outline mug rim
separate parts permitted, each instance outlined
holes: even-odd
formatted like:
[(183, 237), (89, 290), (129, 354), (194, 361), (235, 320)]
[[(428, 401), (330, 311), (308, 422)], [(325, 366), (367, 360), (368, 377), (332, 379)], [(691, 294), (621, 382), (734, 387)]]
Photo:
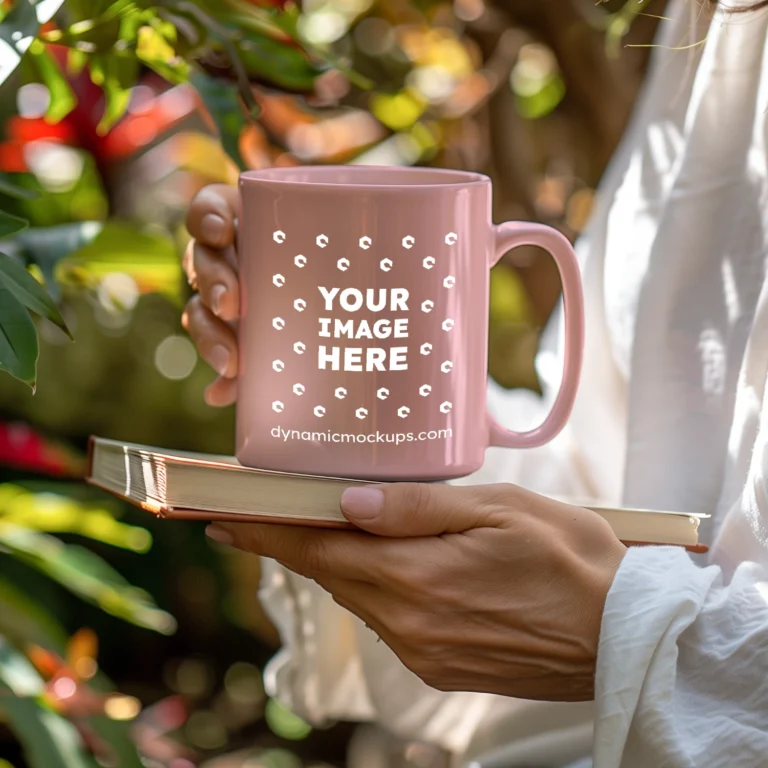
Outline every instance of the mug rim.
[[(440, 168), (385, 165), (316, 165), (312, 166), (285, 166), (245, 171), (239, 175), (240, 185), (253, 183), (263, 186), (306, 188), (333, 190), (350, 190), (365, 189), (406, 191), (463, 188), (491, 184), (491, 178), (478, 172)], [(331, 176), (341, 173), (361, 177), (361, 181), (332, 181)], [(388, 175), (411, 177), (413, 181), (397, 181), (389, 182), (382, 180)], [(373, 180), (365, 181), (366, 176)]]

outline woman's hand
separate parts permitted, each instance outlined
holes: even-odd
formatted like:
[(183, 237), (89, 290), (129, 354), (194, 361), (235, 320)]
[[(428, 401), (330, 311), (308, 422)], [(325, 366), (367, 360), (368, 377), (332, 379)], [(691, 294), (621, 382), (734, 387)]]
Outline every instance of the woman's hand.
[(521, 698), (556, 701), (592, 700), (601, 619), (606, 597), (626, 550), (597, 513), (544, 498), (513, 485), (466, 487), (406, 483), (348, 489), (341, 503), (346, 518), (364, 531), (328, 531), (287, 526), (251, 524), (215, 524), (207, 530), (213, 539), (275, 560), (326, 588), (337, 602), (358, 616), (390, 646), (403, 663), (432, 687), (443, 690), (488, 692)]
[(235, 225), (237, 213), (237, 188), (225, 185), (211, 185), (202, 189), (191, 202), (187, 218), (187, 227), (192, 236), (184, 257), (183, 266), (190, 284), (197, 292), (187, 304), (182, 317), (182, 324), (191, 336), (204, 360), (220, 375), (206, 390), (205, 397), (210, 406), (225, 406), (234, 402), (236, 393), (237, 358), (237, 338), (232, 325), (239, 315), (239, 298), (235, 249)]

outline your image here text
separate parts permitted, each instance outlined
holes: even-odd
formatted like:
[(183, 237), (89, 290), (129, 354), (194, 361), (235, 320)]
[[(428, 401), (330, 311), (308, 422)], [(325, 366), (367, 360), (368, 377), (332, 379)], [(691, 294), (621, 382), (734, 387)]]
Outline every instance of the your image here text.
[[(364, 291), (352, 288), (346, 289), (319, 287), (327, 313), (343, 311), (344, 317), (324, 317), (318, 319), (319, 327), (318, 336), (322, 338), (347, 339), (403, 339), (409, 336), (408, 318), (384, 318), (371, 322), (366, 319), (349, 318), (349, 314), (357, 312), (364, 307), (371, 312), (408, 312), (409, 291), (403, 288), (389, 289), (368, 289)], [(345, 347), (322, 344), (318, 346), (318, 370), (359, 372), (366, 371), (408, 371), (408, 346), (380, 347)]]

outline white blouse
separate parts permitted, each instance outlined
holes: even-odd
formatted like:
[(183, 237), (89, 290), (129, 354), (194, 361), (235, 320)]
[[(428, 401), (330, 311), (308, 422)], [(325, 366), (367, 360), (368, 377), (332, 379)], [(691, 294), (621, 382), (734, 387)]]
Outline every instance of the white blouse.
[[(489, 450), (485, 467), (460, 483), (517, 482), (544, 493), (599, 498), (607, 503), (708, 513), (702, 538), (712, 546), (709, 555), (691, 557), (675, 547), (633, 548), (623, 561), (607, 600), (600, 639), (595, 702), (575, 705), (527, 702), (482, 694), (436, 692), (414, 677), (381, 642), (318, 587), (267, 562), (261, 597), (280, 630), (285, 646), (266, 671), (269, 691), (316, 724), (341, 719), (372, 720), (405, 737), (437, 742), (454, 753), (456, 766), (562, 766), (592, 754), (595, 768), (754, 768), (768, 765), (768, 412), (764, 405), (768, 371), (768, 157), (768, 12), (710, 17), (695, 0), (671, 0), (648, 81), (627, 135), (604, 179), (591, 225), (579, 245), (587, 307), (587, 347), (580, 394), (567, 430), (549, 446), (529, 451)], [(489, 405), (503, 423), (518, 429), (535, 424), (552, 400), (489, 386)], [(560, 323), (550, 326), (539, 360), (540, 373), (552, 392), (558, 386)]]

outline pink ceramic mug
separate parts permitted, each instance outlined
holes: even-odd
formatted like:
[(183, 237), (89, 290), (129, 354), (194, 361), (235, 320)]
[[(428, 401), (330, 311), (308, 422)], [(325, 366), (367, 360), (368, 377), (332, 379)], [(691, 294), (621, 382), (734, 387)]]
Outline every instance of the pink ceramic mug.
[[(465, 476), (481, 467), (487, 446), (526, 448), (547, 443), (563, 428), (572, 408), (580, 376), (584, 332), (583, 301), (578, 264), (570, 243), (556, 230), (539, 224), (511, 222), (496, 226), (491, 223), (491, 181), (476, 173), (418, 168), (345, 166), (278, 168), (244, 173), (240, 178), (239, 255), (241, 305), (236, 456), (243, 465), (273, 470), (376, 480), (441, 480)], [(509, 249), (526, 244), (539, 245), (553, 255), (562, 276), (566, 321), (566, 347), (563, 382), (552, 411), (540, 427), (522, 434), (504, 429), (486, 412), (489, 270)]]

